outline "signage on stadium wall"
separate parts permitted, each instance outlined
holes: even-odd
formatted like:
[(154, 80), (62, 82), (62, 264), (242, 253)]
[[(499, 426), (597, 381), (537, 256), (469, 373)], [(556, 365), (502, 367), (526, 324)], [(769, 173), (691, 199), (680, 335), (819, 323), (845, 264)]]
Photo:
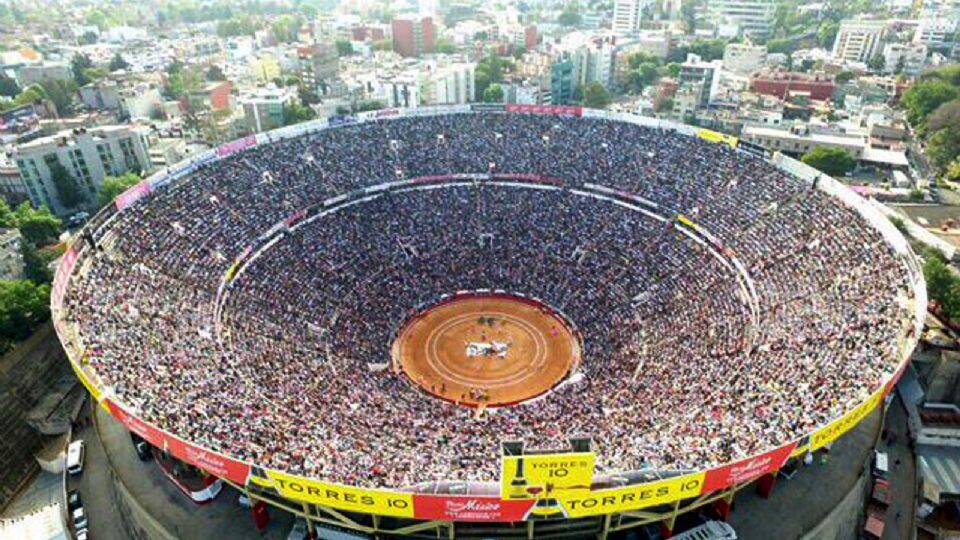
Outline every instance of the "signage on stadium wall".
[(696, 134), (699, 138), (715, 143), (721, 143), (726, 144), (732, 148), (736, 148), (738, 144), (738, 138), (733, 136), (707, 129), (699, 129)]
[(109, 411), (126, 429), (137, 434), (152, 445), (177, 458), (215, 476), (227, 479), (242, 485), (246, 484), (250, 471), (250, 465), (208, 450), (190, 444), (141, 420), (125, 410), (116, 403), (108, 398), (105, 402)]
[(794, 441), (778, 449), (706, 471), (705, 475), (702, 493), (705, 494), (739, 484), (751, 481), (761, 476), (778, 471), (786, 462), (795, 448), (797, 443)]
[(149, 180), (144, 180), (135, 185), (117, 196), (114, 202), (117, 211), (121, 211), (128, 207), (137, 201), (141, 199), (151, 192), (152, 189)]
[(528, 513), (537, 501), (532, 499), (510, 500), (505, 500), (495, 497), (439, 495), (424, 495), (414, 494), (413, 498), (414, 508), (414, 518), (418, 519), (473, 522), (515, 522), (525, 520)]
[(560, 503), (566, 511), (566, 517), (577, 518), (636, 510), (657, 505), (671, 503), (684, 499), (699, 496), (702, 492), (705, 474), (701, 472), (619, 488), (600, 490), (583, 494), (558, 497)]
[(101, 404), (103, 400), (103, 394), (91, 381), (82, 367), (86, 357), (86, 355), (78, 361), (76, 361), (70, 357), (69, 362), (73, 370), (80, 381), (90, 394), (96, 403)]
[(223, 157), (234, 153), (249, 147), (256, 145), (257, 140), (256, 135), (250, 135), (245, 137), (226, 143), (218, 147), (216, 151), (218, 156)]
[(519, 456), (503, 456), (501, 464), (501, 498), (506, 499), (556, 499), (568, 494), (590, 491), (595, 463), (595, 454), (591, 452), (567, 452), (569, 453), (531, 454)]
[(388, 109), (383, 109), (358, 113), (357, 116), (362, 121), (379, 119), (384, 118), (395, 117), (400, 115), (400, 110), (395, 108), (390, 108)]
[[(413, 494), (362, 488), (357, 488), (308, 479), (273, 470), (266, 469), (265, 472), (273, 486), (282, 497), (341, 510), (399, 517), (414, 517)], [(257, 480), (256, 484), (263, 484)]]
[(60, 259), (52, 285), (51, 304), (54, 308), (61, 308), (67, 282), (70, 274), (76, 262), (78, 255), (77, 251), (73, 247), (69, 247)]
[(472, 112), (502, 112), (506, 110), (505, 104), (500, 103), (478, 103), (474, 104), (470, 104), (470, 108)]
[(327, 122), (328, 126), (332, 127), (342, 125), (356, 123), (358, 118), (348, 115), (335, 115), (328, 117)]
[(545, 105), (506, 104), (505, 108), (507, 112), (516, 113), (542, 114), (549, 115), (560, 115), (581, 116), (583, 108), (575, 106)]
[(836, 440), (842, 435), (854, 427), (877, 407), (882, 400), (885, 394), (885, 388), (882, 387), (874, 392), (867, 400), (843, 416), (831, 422), (824, 427), (812, 434), (810, 439), (810, 450), (815, 451)]

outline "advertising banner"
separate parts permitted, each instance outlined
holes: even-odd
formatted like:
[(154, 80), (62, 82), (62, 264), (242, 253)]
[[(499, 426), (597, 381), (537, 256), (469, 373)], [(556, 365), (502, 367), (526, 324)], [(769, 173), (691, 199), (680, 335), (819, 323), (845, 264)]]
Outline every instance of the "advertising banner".
[(592, 482), (596, 455), (591, 452), (568, 453), (534, 454), (519, 456), (503, 456), (501, 471), (501, 498), (506, 499), (524, 499), (559, 498), (568, 493), (589, 492)]
[(476, 112), (504, 112), (506, 109), (505, 105), (501, 103), (476, 103), (470, 105), (471, 111)]
[(107, 408), (115, 418), (123, 424), (125, 428), (137, 434), (152, 445), (185, 462), (193, 465), (213, 475), (230, 480), (241, 485), (245, 484), (250, 471), (249, 465), (187, 443), (175, 437), (144, 422), (126, 411), (114, 402), (107, 399)]
[(394, 117), (400, 116), (400, 110), (395, 108), (390, 108), (388, 109), (383, 109), (358, 113), (357, 117), (364, 121), (369, 120), (373, 120)]
[(657, 481), (619, 488), (595, 491), (578, 495), (562, 496), (558, 497), (560, 504), (566, 510), (566, 517), (575, 518), (636, 510), (657, 505), (670, 503), (687, 498), (695, 497), (701, 494), (704, 483), (704, 473), (695, 473)]
[(697, 132), (697, 136), (702, 139), (706, 140), (710, 142), (726, 144), (732, 148), (736, 149), (738, 142), (738, 138), (733, 136), (707, 129), (701, 129)]
[(255, 145), (257, 141), (256, 135), (251, 135), (223, 144), (217, 148), (217, 155), (223, 157), (244, 149)]
[(505, 108), (507, 112), (516, 113), (543, 114), (581, 116), (583, 108), (575, 106), (533, 105), (507, 104)]
[(414, 510), (414, 518), (419, 519), (455, 521), (492, 522), (514, 522), (526, 520), (527, 514), (536, 502), (534, 499), (504, 500), (494, 497), (439, 495), (415, 495), (413, 496)]
[(273, 487), (283, 496), (292, 499), (342, 510), (399, 517), (414, 517), (413, 494), (398, 493), (379, 490), (351, 487), (317, 481), (291, 475), (279, 471), (265, 470), (267, 475), (273, 483)]
[(328, 126), (333, 127), (341, 125), (356, 123), (358, 118), (352, 116), (346, 115), (335, 115), (328, 117), (327, 122)]
[(103, 399), (102, 391), (93, 384), (82, 367), (82, 364), (85, 358), (81, 358), (80, 361), (74, 361), (72, 358), (69, 363), (78, 378), (90, 394), (96, 403), (100, 403)]
[(766, 474), (778, 471), (786, 462), (795, 448), (797, 443), (794, 441), (778, 449), (717, 468), (706, 472), (702, 493), (705, 494), (741, 483), (748, 482)]
[(122, 211), (151, 192), (151, 183), (145, 179), (119, 195), (114, 201), (117, 211)]
[(851, 429), (876, 408), (883, 398), (885, 394), (885, 389), (881, 388), (876, 391), (863, 403), (843, 416), (833, 421), (823, 428), (815, 432), (811, 436), (810, 448), (813, 452), (832, 442)]

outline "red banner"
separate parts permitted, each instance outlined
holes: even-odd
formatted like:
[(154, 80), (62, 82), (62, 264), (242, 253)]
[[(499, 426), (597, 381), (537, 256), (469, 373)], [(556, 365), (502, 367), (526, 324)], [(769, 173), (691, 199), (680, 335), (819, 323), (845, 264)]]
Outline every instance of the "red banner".
[(581, 116), (583, 108), (575, 106), (534, 105), (516, 104), (506, 104), (506, 112), (541, 114), (567, 115), (576, 116)]
[[(57, 308), (62, 307), (63, 297), (65, 293), (66, 283), (73, 268), (75, 266), (78, 255), (76, 250), (70, 246), (60, 259), (52, 285), (51, 303), (52, 307)], [(55, 322), (59, 317), (54, 317)]]
[(225, 478), (241, 485), (245, 484), (250, 471), (249, 465), (205, 449), (200, 448), (185, 442), (149, 424), (130, 414), (112, 401), (107, 399), (108, 408), (111, 413), (126, 429), (137, 434), (152, 445), (181, 460), (220, 478)]
[(783, 466), (796, 446), (796, 441), (773, 451), (707, 471), (705, 476), (702, 494), (708, 493), (753, 480), (765, 474), (776, 472)]
[(256, 144), (256, 135), (250, 135), (245, 137), (226, 143), (217, 148), (216, 152), (218, 156), (223, 157)]
[(414, 508), (414, 518), (419, 519), (474, 522), (516, 522), (525, 520), (527, 513), (537, 501), (533, 499), (519, 500), (502, 500), (498, 497), (435, 495), (415, 495), (413, 496)]

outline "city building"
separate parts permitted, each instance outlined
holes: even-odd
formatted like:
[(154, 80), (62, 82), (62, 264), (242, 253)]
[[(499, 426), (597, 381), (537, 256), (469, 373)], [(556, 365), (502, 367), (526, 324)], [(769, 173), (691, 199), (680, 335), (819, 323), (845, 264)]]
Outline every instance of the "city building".
[(724, 48), (723, 65), (724, 69), (739, 74), (750, 74), (760, 69), (765, 65), (767, 58), (767, 47), (764, 45), (755, 45), (748, 42), (746, 43), (730, 43)]
[(887, 29), (887, 21), (879, 20), (843, 20), (840, 25), (832, 50), (832, 58), (841, 61), (866, 63), (881, 52), (882, 43)]
[(926, 45), (919, 43), (887, 43), (883, 49), (884, 67), (883, 72), (887, 74), (903, 74), (912, 77), (918, 76), (923, 69), (926, 59), (928, 50)]
[(833, 76), (822, 73), (815, 73), (811, 74), (799, 72), (791, 72), (776, 70), (769, 70), (754, 74), (750, 79), (750, 88), (756, 93), (774, 96), (785, 100), (789, 93), (795, 91), (809, 92), (811, 99), (822, 101), (831, 98), (836, 88), (836, 84)]
[(21, 87), (26, 87), (32, 84), (50, 80), (72, 80), (73, 76), (69, 66), (65, 63), (57, 62), (44, 62), (39, 64), (23, 65), (18, 72), (18, 79)]
[(778, 151), (794, 157), (799, 157), (815, 148), (821, 147), (842, 149), (847, 151), (858, 160), (860, 164), (887, 170), (906, 170), (909, 166), (904, 148), (900, 146), (893, 148), (888, 145), (879, 148), (871, 145), (868, 131), (849, 129), (844, 130), (831, 126), (818, 126), (797, 121), (791, 125), (771, 126), (745, 125), (740, 135), (741, 140), (762, 146), (772, 151)]
[(328, 44), (316, 44), (308, 46), (297, 47), (298, 69), (298, 76), (303, 87), (319, 96), (325, 96), (329, 94), (333, 85), (331, 84), (339, 77), (339, 60), (336, 49)]
[(615, 0), (612, 25), (612, 31), (618, 35), (631, 36), (639, 33), (645, 8), (651, 4), (648, 0)]
[(7, 202), (10, 206), (14, 206), (28, 199), (25, 186), (21, 180), (16, 164), (9, 158), (5, 152), (0, 151), (0, 197)]
[(687, 87), (696, 89), (696, 97), (695, 102), (698, 107), (706, 107), (716, 96), (719, 89), (721, 72), (723, 67), (721, 59), (705, 62), (697, 55), (691, 53), (681, 66), (679, 78), (680, 91)]
[(195, 110), (227, 110), (231, 108), (231, 98), (232, 84), (228, 81), (219, 81), (217, 82), (210, 82), (201, 89), (190, 91), (187, 96), (187, 100), (191, 108)]
[(119, 90), (119, 86), (116, 82), (108, 80), (100, 80), (102, 81), (92, 82), (78, 89), (82, 103), (90, 108), (100, 110), (119, 110), (121, 104)]
[(914, 34), (914, 42), (925, 45), (931, 50), (944, 51), (948, 52), (957, 43), (957, 33), (960, 28), (960, 17), (929, 17), (920, 19), (916, 30)]
[(475, 100), (475, 71), (476, 65), (472, 63), (453, 63), (448, 65), (436, 66), (431, 66), (422, 77), (421, 94), (424, 104), (433, 105), (465, 104)]
[(239, 101), (242, 108), (246, 125), (248, 129), (254, 132), (262, 132), (271, 130), (285, 125), (284, 111), (285, 107), (294, 102), (296, 98), (294, 92), (285, 89), (261, 89), (241, 97)]
[(149, 154), (152, 168), (156, 170), (171, 166), (181, 161), (190, 155), (189, 147), (184, 139), (180, 138), (172, 138), (150, 137)]
[(550, 97), (549, 104), (562, 105), (568, 104), (572, 100), (575, 87), (574, 78), (573, 62), (568, 58), (555, 61), (550, 67)]
[(23, 241), (21, 234), (15, 227), (8, 229), (0, 229), (0, 280), (16, 280), (24, 278), (24, 263), (21, 248), (21, 244)]
[(415, 57), (434, 52), (435, 38), (435, 30), (432, 16), (404, 15), (396, 17), (392, 22), (393, 49), (403, 57)]
[(708, 0), (707, 7), (710, 19), (718, 24), (734, 23), (745, 36), (753, 38), (766, 38), (771, 34), (775, 20), (776, 0)]
[(91, 208), (96, 205), (97, 191), (107, 175), (118, 176), (130, 171), (148, 171), (151, 167), (148, 138), (149, 128), (127, 124), (86, 129), (67, 130), (22, 144), (15, 148), (12, 156), (31, 202), (35, 206), (47, 205), (56, 215), (64, 215), (76, 209), (62, 206), (50, 170), (58, 163), (65, 168), (87, 200), (86, 207)]

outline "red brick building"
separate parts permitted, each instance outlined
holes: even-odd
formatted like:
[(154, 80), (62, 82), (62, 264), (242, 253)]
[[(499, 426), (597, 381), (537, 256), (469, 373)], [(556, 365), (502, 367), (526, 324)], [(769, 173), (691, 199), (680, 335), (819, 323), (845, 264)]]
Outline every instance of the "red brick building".
[(757, 93), (775, 96), (784, 100), (791, 91), (798, 91), (809, 92), (811, 99), (821, 101), (831, 98), (836, 87), (835, 81), (832, 75), (821, 73), (814, 74), (780, 71), (761, 71), (751, 76), (751, 89)]
[(406, 15), (395, 18), (392, 22), (393, 45), (394, 51), (405, 57), (415, 57), (434, 52), (435, 38), (435, 30), (431, 16)]

